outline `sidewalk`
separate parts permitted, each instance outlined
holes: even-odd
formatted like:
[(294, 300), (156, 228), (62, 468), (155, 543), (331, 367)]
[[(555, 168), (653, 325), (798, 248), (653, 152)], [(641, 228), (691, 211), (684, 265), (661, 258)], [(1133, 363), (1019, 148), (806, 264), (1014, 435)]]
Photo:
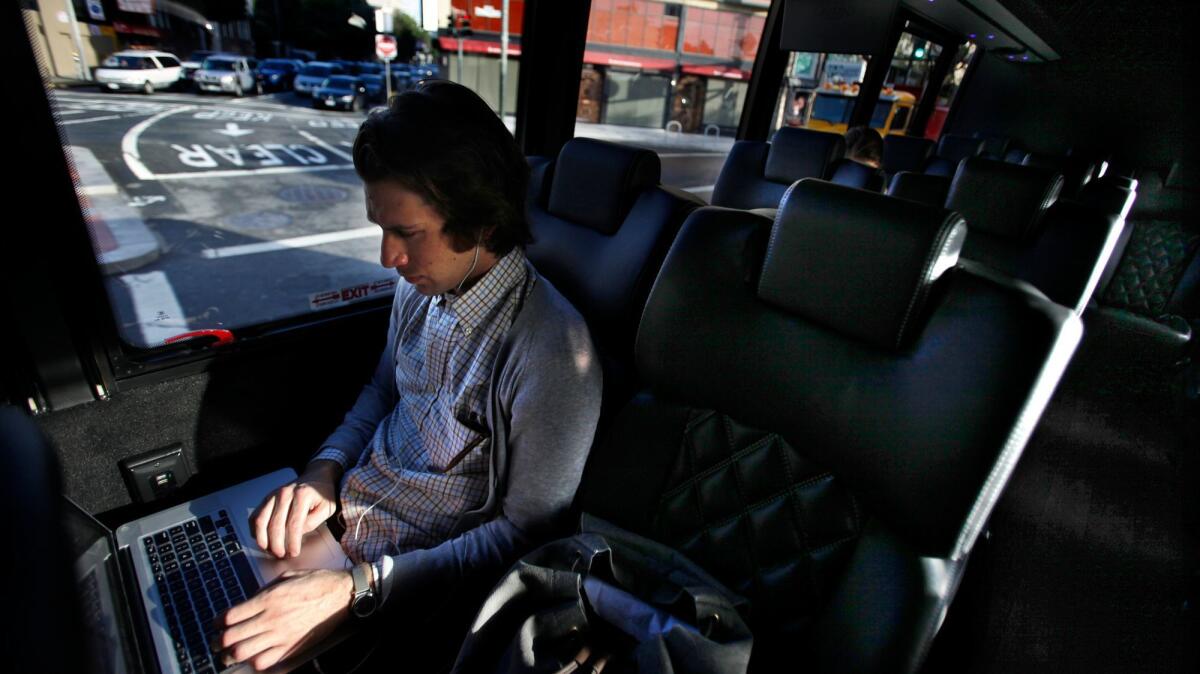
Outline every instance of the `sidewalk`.
[[(575, 126), (575, 137), (586, 137), (648, 148), (656, 151), (669, 150), (703, 153), (713, 153), (728, 154), (736, 139), (731, 135), (725, 137), (670, 131), (662, 129), (577, 122)], [(515, 116), (506, 115), (504, 121), (510, 132), (515, 132)]]
[(69, 145), (68, 150), (74, 167), (76, 191), (92, 236), (98, 262), (104, 274), (123, 273), (151, 263), (160, 256), (162, 244), (158, 236), (152, 232), (135, 209), (128, 205), (124, 196), (90, 149)]

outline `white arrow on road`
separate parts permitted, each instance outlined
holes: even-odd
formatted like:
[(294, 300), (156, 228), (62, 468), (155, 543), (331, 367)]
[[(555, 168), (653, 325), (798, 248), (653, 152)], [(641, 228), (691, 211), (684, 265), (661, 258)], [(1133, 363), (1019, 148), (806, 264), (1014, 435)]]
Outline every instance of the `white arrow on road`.
[(236, 122), (226, 123), (224, 130), (216, 130), (217, 133), (234, 137), (242, 136), (254, 133), (255, 130), (241, 129)]

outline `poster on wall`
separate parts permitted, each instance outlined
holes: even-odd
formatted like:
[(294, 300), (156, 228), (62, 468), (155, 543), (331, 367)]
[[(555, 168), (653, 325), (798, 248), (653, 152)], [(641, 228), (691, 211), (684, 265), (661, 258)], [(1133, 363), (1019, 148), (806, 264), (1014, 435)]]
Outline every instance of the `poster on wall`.
[(134, 13), (150, 15), (155, 13), (155, 0), (117, 0), (117, 7), (120, 11)]

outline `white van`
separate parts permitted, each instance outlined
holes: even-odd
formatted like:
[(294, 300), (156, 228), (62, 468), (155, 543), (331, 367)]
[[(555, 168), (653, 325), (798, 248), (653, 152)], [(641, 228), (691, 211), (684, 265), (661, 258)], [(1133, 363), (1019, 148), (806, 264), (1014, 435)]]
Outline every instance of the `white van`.
[(117, 52), (105, 59), (100, 68), (96, 69), (94, 75), (102, 90), (116, 91), (121, 90), (141, 91), (148, 94), (174, 86), (180, 79), (182, 67), (178, 58), (169, 52), (130, 50)]

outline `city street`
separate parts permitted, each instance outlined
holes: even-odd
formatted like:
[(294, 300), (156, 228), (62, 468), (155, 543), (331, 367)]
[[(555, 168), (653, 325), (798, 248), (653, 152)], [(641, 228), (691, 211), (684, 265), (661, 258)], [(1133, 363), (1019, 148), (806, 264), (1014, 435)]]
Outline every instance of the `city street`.
[[(150, 96), (77, 89), (53, 92), (56, 113), (79, 180), (80, 195), (93, 221), (93, 237), (124, 338), (136, 346), (156, 346), (168, 338), (191, 330), (238, 327), (276, 320), (393, 292), (398, 276), (378, 266), (379, 229), (365, 220), (361, 185), (353, 170), (350, 150), (363, 114), (312, 110), (306, 101), (290, 93), (241, 98), (163, 92)], [(601, 125), (582, 125), (579, 134), (650, 147), (662, 155), (664, 182), (708, 196), (731, 141)]]

